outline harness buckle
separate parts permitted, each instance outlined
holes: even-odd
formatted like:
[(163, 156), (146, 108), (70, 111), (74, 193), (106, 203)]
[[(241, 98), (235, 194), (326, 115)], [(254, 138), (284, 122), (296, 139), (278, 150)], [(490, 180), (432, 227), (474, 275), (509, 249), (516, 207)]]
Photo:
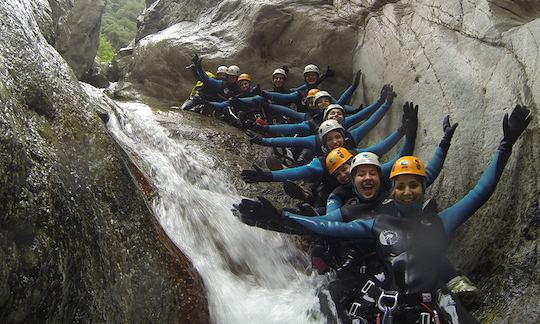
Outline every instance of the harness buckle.
[(349, 310), (349, 315), (354, 316), (360, 316), (360, 314), (361, 304), (357, 302), (353, 302)]
[[(385, 307), (388, 307), (390, 311), (392, 311), (397, 308), (398, 304), (398, 292), (392, 291), (388, 292), (383, 290), (377, 301), (377, 306), (381, 311), (385, 311)], [(393, 301), (393, 304), (390, 306), (385, 303), (383, 305), (383, 298), (390, 299)]]
[(361, 289), (361, 292), (365, 294), (368, 292), (371, 287), (375, 285), (375, 283), (371, 280), (367, 280), (367, 281)]
[(420, 324), (431, 324), (431, 317), (430, 313), (426, 312), (421, 312), (420, 315)]

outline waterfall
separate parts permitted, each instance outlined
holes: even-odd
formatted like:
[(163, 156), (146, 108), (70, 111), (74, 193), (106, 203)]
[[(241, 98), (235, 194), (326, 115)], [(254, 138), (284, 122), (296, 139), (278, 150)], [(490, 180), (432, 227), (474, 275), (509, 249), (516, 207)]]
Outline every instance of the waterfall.
[(183, 111), (159, 111), (139, 103), (118, 103), (115, 112), (110, 114), (108, 128), (119, 143), (136, 156), (141, 167), (149, 176), (157, 188), (157, 194), (152, 203), (153, 210), (160, 223), (170, 238), (190, 259), (202, 278), (207, 290), (211, 318), (214, 323), (324, 323), (326, 318), (320, 313), (317, 292), (323, 278), (317, 275), (307, 275), (305, 269), (308, 263), (306, 255), (297, 248), (286, 235), (275, 233), (244, 225), (231, 212), (232, 205), (240, 201), (241, 197), (231, 185), (227, 175), (220, 168), (220, 157), (207, 154), (198, 142), (181, 137), (183, 133), (197, 133), (196, 125), (182, 124), (180, 135), (171, 136), (171, 131), (162, 125), (157, 117), (170, 119), (169, 123), (182, 121)]

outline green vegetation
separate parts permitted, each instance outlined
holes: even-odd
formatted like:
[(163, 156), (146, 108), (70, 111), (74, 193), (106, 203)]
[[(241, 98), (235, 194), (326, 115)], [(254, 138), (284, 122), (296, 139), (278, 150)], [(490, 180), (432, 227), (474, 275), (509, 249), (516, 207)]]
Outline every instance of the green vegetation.
[(101, 62), (110, 62), (114, 56), (116, 52), (111, 43), (107, 38), (107, 37), (100, 33), (98, 52), (97, 51), (97, 56)]
[(113, 54), (121, 48), (128, 45), (135, 37), (137, 30), (137, 18), (144, 9), (145, 4), (143, 0), (109, 0), (107, 4), (102, 18), (101, 27), (100, 43), (98, 51), (98, 58), (102, 61), (109, 61), (113, 58), (110, 54), (111, 49)]

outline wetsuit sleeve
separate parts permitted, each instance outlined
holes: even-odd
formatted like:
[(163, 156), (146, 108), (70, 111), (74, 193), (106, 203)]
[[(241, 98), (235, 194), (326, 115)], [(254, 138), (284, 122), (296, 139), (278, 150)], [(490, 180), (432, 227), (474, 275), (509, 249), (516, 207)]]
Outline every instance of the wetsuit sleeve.
[(446, 156), (446, 152), (442, 147), (438, 146), (426, 167), (426, 187), (429, 187), (436, 179), (439, 175), (442, 169)]
[(211, 101), (209, 101), (205, 103), (212, 107), (219, 110), (225, 109), (230, 103), (229, 101), (217, 102)]
[(317, 221), (317, 222), (322, 221), (329, 221), (342, 222), (341, 211), (340, 209), (337, 209), (333, 211), (321, 216), (308, 216), (300, 215), (288, 212), (284, 212), (285, 216), (290, 218), (294, 217), (296, 219), (307, 219)]
[(337, 196), (333, 191), (329, 196), (327, 200), (326, 208), (326, 212), (327, 214), (334, 211), (339, 209), (343, 206), (343, 202), (338, 194)]
[(353, 137), (356, 142), (359, 143), (361, 139), (365, 137), (370, 130), (373, 129), (384, 116), (391, 106), (392, 104), (391, 102), (385, 101), (385, 103), (374, 113), (360, 126), (350, 131), (350, 133)]
[(337, 104), (344, 106), (351, 98), (358, 86), (358, 85), (351, 84), (343, 93), (342, 93), (340, 97), (337, 101)]
[(224, 86), (224, 81), (211, 78), (202, 70), (202, 66), (200, 65), (196, 65), (197, 73), (199, 76), (205, 87), (211, 90), (218, 91)]
[(277, 135), (292, 136), (296, 134), (298, 135), (305, 136), (310, 135), (311, 131), (308, 121), (303, 122), (294, 124), (282, 124), (268, 125), (268, 131), (272, 134)]
[(306, 117), (305, 113), (298, 112), (288, 107), (282, 105), (274, 104), (268, 104), (267, 108), (273, 112), (278, 113), (291, 118), (298, 122), (303, 121), (304, 121)]
[(250, 107), (255, 107), (261, 102), (267, 100), (263, 97), (258, 95), (257, 96), (249, 97), (239, 98), (237, 99), (243, 103), (241, 104), (243, 104)]
[(297, 222), (306, 228), (321, 235), (327, 236), (362, 239), (373, 239), (372, 228), (374, 223), (373, 219), (351, 221), (346, 223), (336, 221), (318, 220), (308, 217), (306, 218), (294, 216), (289, 216), (289, 218)]
[(264, 96), (274, 102), (281, 104), (286, 104), (284, 105), (295, 103), (300, 100), (302, 99), (302, 94), (298, 91), (296, 91), (286, 94), (274, 92), (270, 92), (264, 91)]
[(305, 83), (300, 86), (293, 88), (290, 89), (291, 93), (292, 92), (299, 91), (297, 92), (308, 90), (308, 87)]
[(266, 146), (279, 147), (297, 147), (311, 149), (312, 151), (316, 151), (317, 140), (315, 135), (309, 135), (311, 136), (299, 137), (282, 137), (262, 138), (262, 145)]
[(439, 213), (445, 229), (448, 234), (452, 233), (471, 216), (477, 210), (487, 201), (494, 191), (506, 164), (511, 153), (511, 149), (499, 149), (493, 159), (485, 170), (474, 188), (470, 191), (462, 199), (452, 206)]
[(287, 180), (291, 180), (310, 179), (319, 177), (323, 175), (324, 170), (319, 159), (315, 157), (309, 164), (296, 167), (282, 169), (282, 170), (271, 171), (273, 181), (280, 182)]
[(378, 143), (367, 148), (357, 149), (356, 150), (358, 153), (363, 152), (370, 152), (374, 153), (380, 157), (386, 153), (394, 147), (399, 141), (403, 136), (403, 134), (398, 131), (396, 131), (382, 141)]
[(354, 114), (346, 116), (342, 124), (346, 129), (371, 116), (381, 105), (382, 104), (378, 101), (369, 106)]

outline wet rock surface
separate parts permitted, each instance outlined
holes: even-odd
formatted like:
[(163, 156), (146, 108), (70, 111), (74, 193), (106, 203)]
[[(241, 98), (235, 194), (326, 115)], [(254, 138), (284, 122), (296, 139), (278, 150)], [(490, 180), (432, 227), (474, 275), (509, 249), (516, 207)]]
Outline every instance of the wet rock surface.
[[(495, 151), (502, 136), (501, 118), (518, 103), (528, 106), (536, 116), (516, 147), (493, 197), (456, 235), (450, 255), (464, 272), (469, 274), (482, 291), (481, 304), (474, 313), (484, 323), (537, 322), (539, 317), (538, 279), (538, 208), (540, 188), (540, 164), (538, 110), (540, 99), (539, 49), (540, 39), (540, 14), (536, 1), (411, 1), (219, 1), (202, 4), (162, 0), (153, 3), (151, 12), (144, 16), (132, 57), (133, 64), (119, 88), (125, 96), (142, 91), (151, 96), (180, 101), (186, 97), (194, 82), (191, 73), (184, 69), (194, 52), (203, 55), (205, 68), (213, 71), (219, 65), (237, 64), (264, 86), (269, 85), (270, 72), (283, 63), (291, 67), (289, 86), (299, 84), (303, 66), (309, 63), (334, 66), (338, 74), (327, 89), (336, 95), (345, 88), (355, 70), (362, 69), (365, 75), (354, 99), (355, 104), (373, 102), (383, 83), (392, 83), (398, 94), (394, 108), (362, 145), (374, 143), (399, 123), (400, 107), (406, 100), (420, 105), (420, 122), (416, 153), (425, 160), (429, 159), (442, 135), (442, 118), (449, 113), (452, 121), (460, 123), (442, 173), (430, 192), (442, 208), (451, 205), (472, 188)], [(187, 17), (186, 12), (201, 14)]]
[[(99, 34), (101, 23), (101, 18), (105, 8), (106, 0), (48, 0), (50, 7), (45, 9), (51, 16), (53, 23), (53, 29), (49, 28), (44, 29), (44, 35), (54, 34), (47, 39), (51, 39), (50, 44), (53, 45), (71, 67), (77, 78), (81, 78), (85, 73), (91, 69), (96, 55), (99, 42)], [(32, 1), (39, 3), (45, 1)]]
[(111, 138), (102, 120), (107, 116), (98, 112), (100, 101), (83, 93), (78, 82), (64, 60), (50, 44), (52, 20), (37, 17), (31, 13), (42, 2), (7, 0), (0, 4), (2, 46), (0, 50), (0, 105), (3, 109), (0, 119), (0, 321), (4, 323), (33, 322), (177, 322), (208, 323), (208, 311), (202, 283), (190, 262), (170, 241), (156, 222), (147, 205), (144, 177)]

